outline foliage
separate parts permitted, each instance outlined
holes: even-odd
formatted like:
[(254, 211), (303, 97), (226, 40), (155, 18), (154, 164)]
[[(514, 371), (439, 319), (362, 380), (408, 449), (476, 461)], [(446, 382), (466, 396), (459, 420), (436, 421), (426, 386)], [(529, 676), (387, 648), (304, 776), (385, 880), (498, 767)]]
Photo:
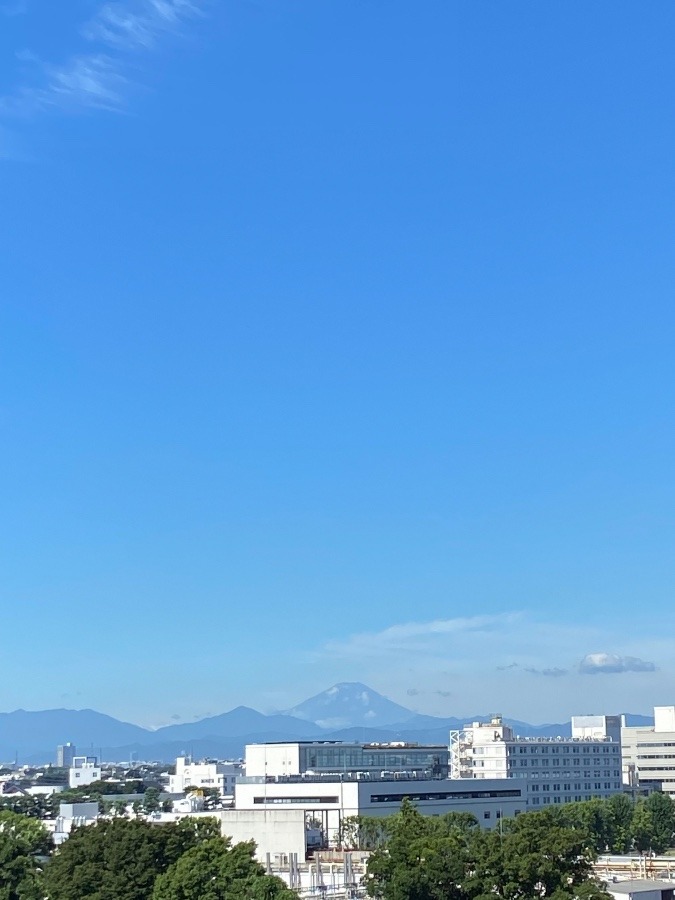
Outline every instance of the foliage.
[(149, 900), (157, 876), (165, 872), (186, 852), (220, 833), (219, 823), (215, 819), (185, 820), (160, 826), (133, 819), (115, 818), (89, 826), (75, 829), (45, 868), (46, 897), (50, 900)]
[(566, 900), (583, 896), (589, 900), (607, 900), (608, 896), (592, 878), (593, 847), (586, 832), (560, 823), (556, 812), (529, 813), (504, 823), (500, 831), (480, 831), (473, 816), (424, 817), (406, 800), (398, 814), (388, 820), (389, 837), (386, 846), (372, 853), (368, 865), (367, 893), (372, 897), (393, 900), (521, 900), (538, 897)]
[(42, 900), (41, 869), (35, 856), (48, 852), (51, 845), (51, 839), (42, 825), (33, 819), (8, 811), (2, 811), (0, 815), (0, 900)]
[(254, 858), (255, 846), (253, 842), (241, 843), (232, 847), (229, 840), (217, 837), (203, 843), (186, 852), (164, 875), (158, 877), (151, 900), (295, 900), (295, 896), (280, 879), (266, 874), (264, 869)]

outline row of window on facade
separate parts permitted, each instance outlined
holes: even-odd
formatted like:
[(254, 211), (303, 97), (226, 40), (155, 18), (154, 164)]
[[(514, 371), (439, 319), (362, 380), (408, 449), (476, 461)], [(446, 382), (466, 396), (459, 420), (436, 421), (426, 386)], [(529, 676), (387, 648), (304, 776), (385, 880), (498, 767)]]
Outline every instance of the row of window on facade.
[[(537, 784), (531, 784), (528, 789), (533, 792), (538, 792), (540, 788), (544, 792), (549, 792), (551, 789), (555, 792), (564, 791), (568, 791), (572, 790), (572, 783), (564, 783), (563, 785), (559, 784), (550, 785), (546, 784), (539, 785)], [(584, 782), (583, 789), (588, 790), (594, 789), (601, 790), (604, 783), (604, 790), (612, 790), (612, 782)], [(582, 782), (574, 783), (574, 790), (582, 790)], [(614, 782), (614, 789), (620, 789), (622, 782)]]
[[(550, 753), (554, 755), (558, 754), (587, 755), (595, 754), (599, 755), (619, 754), (619, 744), (586, 745), (573, 745), (563, 744), (559, 746), (555, 745), (537, 744), (533, 744), (526, 746), (518, 746), (518, 754), (533, 754), (546, 755)], [(516, 747), (508, 747), (509, 753), (515, 753)]]

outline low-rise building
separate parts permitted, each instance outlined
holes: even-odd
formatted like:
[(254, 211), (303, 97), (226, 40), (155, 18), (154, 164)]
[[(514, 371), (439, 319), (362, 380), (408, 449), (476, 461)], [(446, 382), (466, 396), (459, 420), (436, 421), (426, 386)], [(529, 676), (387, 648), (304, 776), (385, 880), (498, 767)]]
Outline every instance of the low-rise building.
[(239, 762), (221, 762), (211, 761), (193, 762), (190, 757), (178, 757), (176, 761), (175, 773), (169, 776), (168, 793), (173, 794), (182, 794), (190, 787), (195, 787), (199, 789), (216, 789), (221, 796), (232, 796), (236, 780), (243, 772), (243, 764)]
[(101, 766), (99, 765), (95, 756), (77, 756), (73, 758), (72, 765), (69, 770), (69, 786), (71, 789), (89, 785), (94, 782), (101, 780)]

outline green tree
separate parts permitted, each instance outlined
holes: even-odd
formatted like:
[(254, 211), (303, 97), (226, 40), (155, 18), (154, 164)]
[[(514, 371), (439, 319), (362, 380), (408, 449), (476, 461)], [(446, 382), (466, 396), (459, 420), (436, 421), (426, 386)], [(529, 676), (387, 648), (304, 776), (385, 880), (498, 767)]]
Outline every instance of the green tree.
[(43, 896), (41, 867), (36, 858), (37, 854), (46, 853), (51, 845), (51, 840), (45, 829), (37, 822), (22, 815), (3, 810), (0, 814), (0, 900), (42, 900)]
[(229, 840), (217, 836), (188, 851), (163, 875), (157, 878), (151, 900), (295, 900), (295, 896), (280, 879), (266, 874), (264, 868), (254, 859), (255, 845), (252, 841), (231, 846)]
[(89, 826), (75, 829), (45, 867), (45, 893), (48, 900), (149, 900), (157, 876), (165, 872), (189, 850), (219, 833), (219, 824), (216, 820), (184, 821), (158, 826), (134, 819), (114, 818)]
[(652, 826), (651, 849), (657, 853), (661, 853), (673, 846), (673, 839), (675, 835), (675, 805), (669, 795), (659, 792), (654, 792), (645, 800), (645, 805), (649, 812)]
[(483, 898), (490, 897), (505, 900), (529, 900), (535, 896), (565, 900), (582, 896), (591, 900), (609, 900), (609, 896), (594, 879), (592, 865), (595, 855), (589, 835), (578, 829), (566, 827), (560, 823), (555, 813), (540, 812), (526, 814), (504, 823), (503, 831), (482, 833), (475, 842), (476, 852), (472, 871), (465, 884), (473, 896)]
[(152, 813), (157, 811), (160, 807), (159, 797), (160, 793), (158, 789), (150, 786), (145, 792), (143, 802), (143, 810), (147, 813)]
[(633, 801), (624, 794), (618, 794), (611, 797), (606, 801), (608, 822), (610, 838), (609, 843), (611, 853), (624, 854), (630, 851), (632, 843), (632, 825), (634, 806)]
[(475, 818), (462, 816), (426, 817), (420, 814), (409, 801), (404, 801), (399, 812), (387, 821), (388, 839), (385, 846), (372, 853), (368, 863), (367, 891), (370, 896), (390, 900), (465, 900), (469, 895), (463, 887), (472, 857), (471, 848), (477, 833)]

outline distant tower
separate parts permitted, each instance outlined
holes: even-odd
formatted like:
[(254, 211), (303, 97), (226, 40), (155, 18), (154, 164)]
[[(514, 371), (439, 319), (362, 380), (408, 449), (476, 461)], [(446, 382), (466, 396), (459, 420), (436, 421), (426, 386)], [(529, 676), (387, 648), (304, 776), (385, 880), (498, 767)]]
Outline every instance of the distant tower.
[(56, 765), (60, 768), (69, 768), (73, 765), (73, 760), (76, 755), (76, 748), (74, 744), (70, 742), (63, 745), (58, 745), (57, 750)]

